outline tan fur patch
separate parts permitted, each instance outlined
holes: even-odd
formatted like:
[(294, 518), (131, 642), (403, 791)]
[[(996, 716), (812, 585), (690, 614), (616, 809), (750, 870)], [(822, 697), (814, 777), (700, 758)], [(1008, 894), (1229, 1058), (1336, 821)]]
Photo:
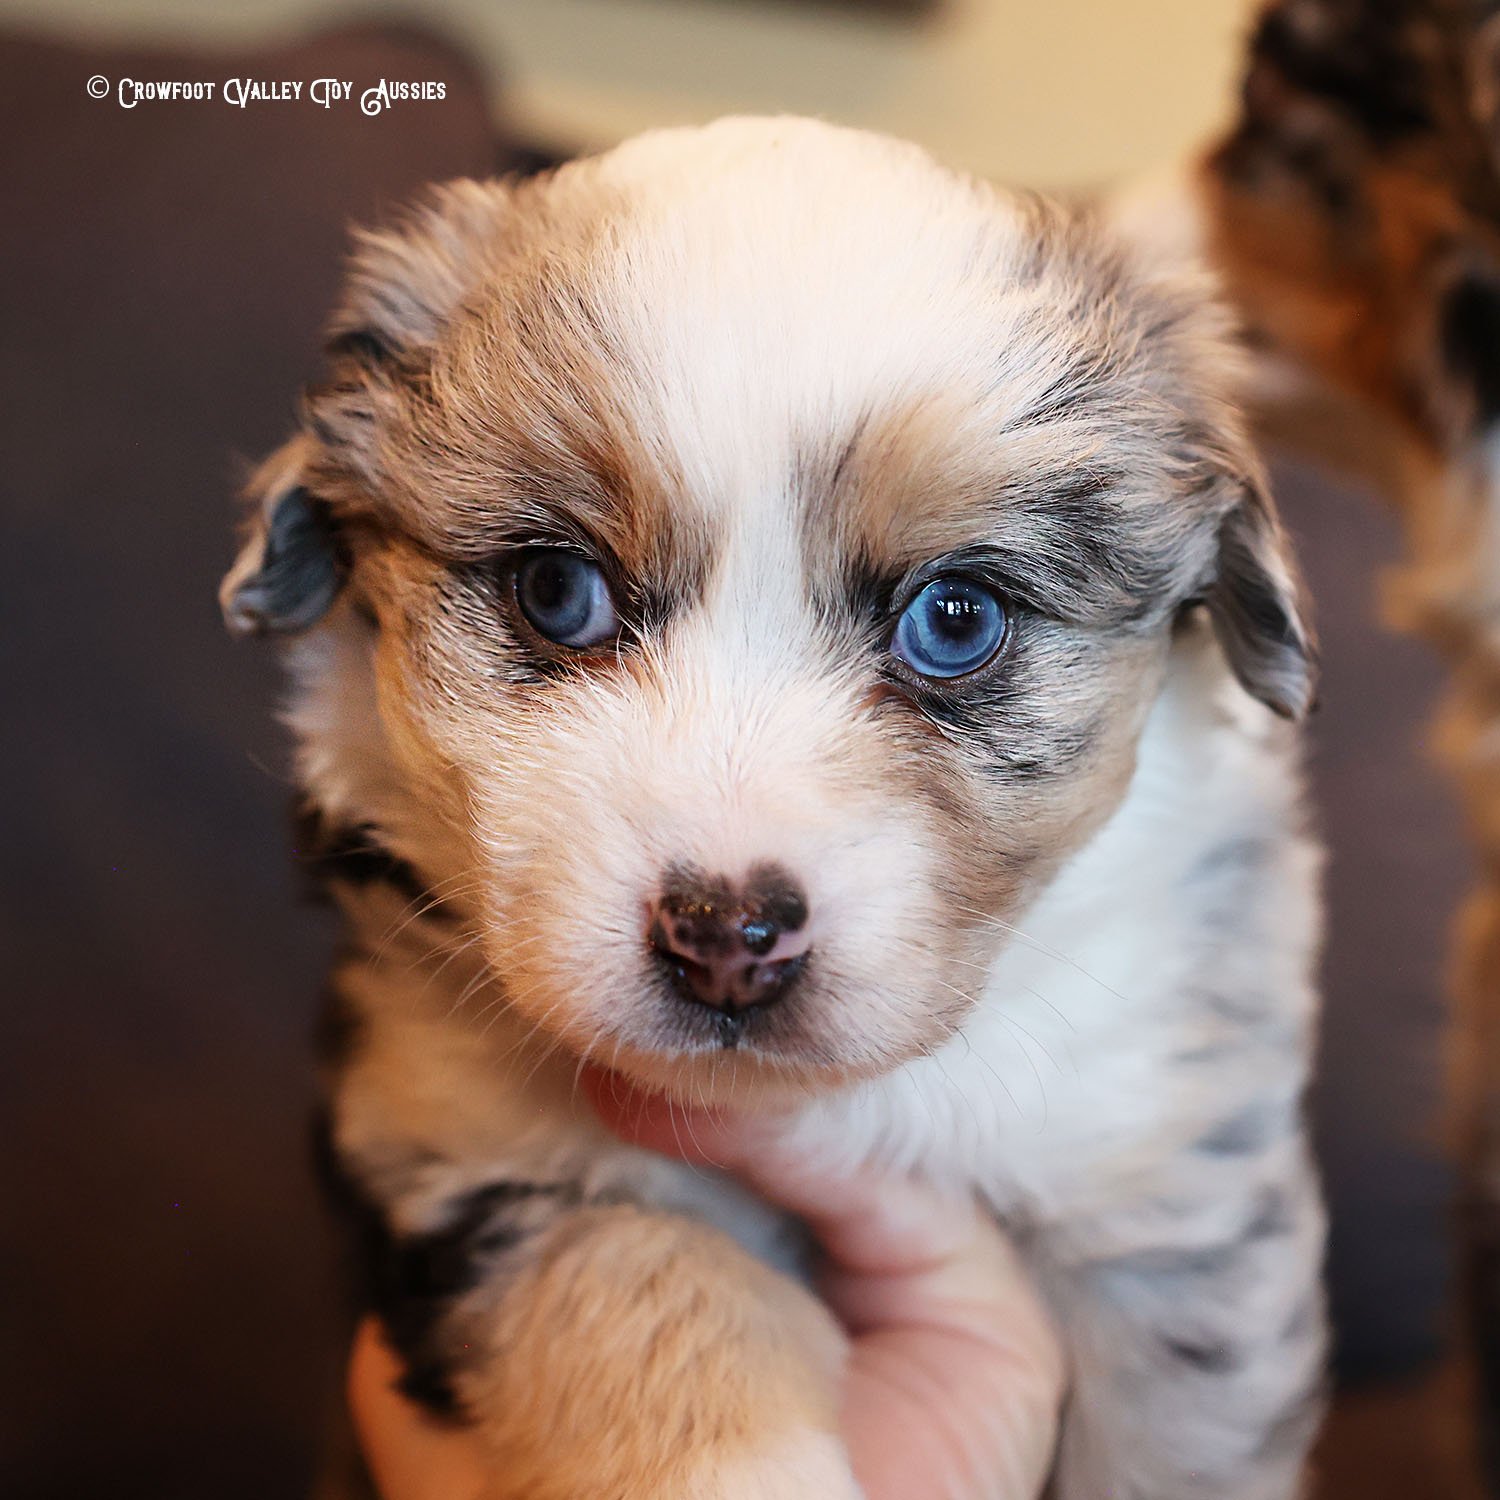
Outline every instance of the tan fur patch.
[(715, 1491), (701, 1475), (733, 1468), (795, 1434), (837, 1432), (834, 1394), (845, 1345), (828, 1312), (812, 1296), (770, 1272), (719, 1232), (622, 1205), (570, 1213), (546, 1238), (487, 1322), (494, 1356), (464, 1392), (471, 1407), (484, 1414), (482, 1432), (498, 1463), (494, 1494), (510, 1500), (602, 1500)]

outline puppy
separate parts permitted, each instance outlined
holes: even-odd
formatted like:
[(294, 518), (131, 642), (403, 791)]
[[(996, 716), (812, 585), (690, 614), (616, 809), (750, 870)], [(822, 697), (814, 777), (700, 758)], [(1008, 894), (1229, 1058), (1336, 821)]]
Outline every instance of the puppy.
[(873, 1162), (979, 1194), (1014, 1235), (1066, 1334), (1074, 1376), (1053, 1491), (1062, 1498), (1291, 1496), (1320, 1407), (1322, 1217), (1298, 1109), (1308, 1070), (1318, 857), (1300, 812), (1294, 728), (1313, 695), (1312, 652), (1285, 543), (1226, 388), (1223, 322), (1196, 281), (1141, 265), (1088, 218), (950, 174), (910, 145), (808, 122), (736, 120), (648, 135), (536, 181), (444, 186), (397, 231), (363, 236), (332, 329), (330, 379), (305, 394), (299, 431), (254, 477), (251, 534), (222, 591), (234, 630), (285, 634), (304, 818), (298, 848), (348, 919), (323, 1031), (330, 1156), (370, 1257), (372, 1303), (406, 1362), (408, 1394), (479, 1429), (493, 1454), (496, 1497), (833, 1497), (858, 1493), (835, 1429), (841, 1334), (799, 1280), (796, 1230), (732, 1185), (607, 1139), (574, 1092), (584, 1058), (689, 1101), (791, 1108), (804, 1149), (850, 1171)]

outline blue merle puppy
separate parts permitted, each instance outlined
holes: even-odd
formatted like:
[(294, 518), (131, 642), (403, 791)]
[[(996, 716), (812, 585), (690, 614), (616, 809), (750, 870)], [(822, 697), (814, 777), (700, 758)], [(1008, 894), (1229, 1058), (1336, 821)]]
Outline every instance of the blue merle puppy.
[(682, 1100), (792, 1110), (799, 1146), (840, 1170), (878, 1164), (978, 1194), (1011, 1230), (1064, 1331), (1074, 1378), (1052, 1484), (1060, 1500), (1283, 1500), (1296, 1493), (1320, 1405), (1322, 1212), (1300, 1117), (1314, 1004), (1318, 855), (1302, 824), (1295, 725), (1313, 696), (1312, 652), (1288, 552), (1235, 408), (1223, 320), (1195, 278), (1143, 264), (1093, 219), (951, 174), (911, 145), (799, 120), (733, 120), (646, 136), (532, 182), (449, 184), (393, 232), (363, 236), (332, 328), (330, 379), (306, 393), (299, 430), (254, 478), (251, 533), (222, 593), (233, 629), (284, 634), (309, 846), (348, 922), (326, 1026), (330, 1152), (366, 1227), (376, 1307), (404, 1358), (411, 1395), (474, 1426), (493, 1456), (494, 1496), (769, 1500), (858, 1494), (836, 1426), (843, 1335), (797, 1273), (795, 1228), (731, 1184), (607, 1137), (574, 1088), (586, 1059)]

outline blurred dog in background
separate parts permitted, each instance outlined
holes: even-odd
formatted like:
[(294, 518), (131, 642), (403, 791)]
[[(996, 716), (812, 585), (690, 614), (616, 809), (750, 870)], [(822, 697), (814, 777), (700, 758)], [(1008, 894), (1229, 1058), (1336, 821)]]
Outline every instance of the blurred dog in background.
[(1431, 639), (1451, 664), (1451, 687), (1434, 742), (1462, 791), (1482, 870), (1460, 927), (1456, 957), (1453, 1102), (1466, 1183), (1463, 1207), (1471, 1320), (1486, 1390), (1483, 1433), (1495, 1482), (1500, 1483), (1500, 737), (1500, 9), (1487, 0), (1281, 0), (1265, 8), (1253, 33), (1239, 118), (1203, 160), (1189, 194), (1192, 238), (1216, 268), (1244, 323), (1254, 358), (1250, 401), (1268, 434), (1377, 479), (1400, 508), (1407, 537), (1407, 558), (1385, 601), (1392, 623)]

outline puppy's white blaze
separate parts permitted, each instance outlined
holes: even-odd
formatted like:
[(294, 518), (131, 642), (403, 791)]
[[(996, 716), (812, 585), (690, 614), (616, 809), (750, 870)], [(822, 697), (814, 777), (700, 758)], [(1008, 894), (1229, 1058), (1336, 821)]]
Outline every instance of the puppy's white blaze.
[(993, 369), (991, 431), (1052, 384), (1066, 346), (1048, 305), (1049, 291), (1017, 286), (1026, 241), (1021, 214), (996, 188), (961, 183), (910, 144), (802, 120), (730, 120), (699, 130), (653, 131), (598, 162), (598, 180), (576, 190), (629, 192), (630, 208), (612, 226), (591, 268), (591, 286), (624, 334), (614, 345), (633, 365), (639, 431), (668, 431), (692, 501), (719, 515), (779, 506), (788, 449), (851, 428), (872, 404), (893, 409), (939, 394), (979, 368)]

